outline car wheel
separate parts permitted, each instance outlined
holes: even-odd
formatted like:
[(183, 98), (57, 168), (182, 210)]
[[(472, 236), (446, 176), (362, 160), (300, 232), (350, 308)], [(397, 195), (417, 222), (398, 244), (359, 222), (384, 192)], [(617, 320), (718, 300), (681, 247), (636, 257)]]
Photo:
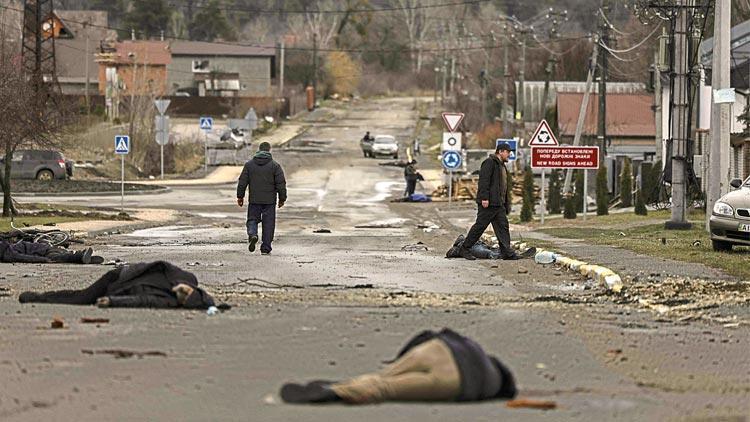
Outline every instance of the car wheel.
[(732, 249), (732, 243), (724, 241), (718, 240), (712, 240), (712, 247), (714, 251), (724, 252), (725, 251), (731, 251)]
[(54, 177), (54, 175), (52, 171), (48, 170), (41, 170), (36, 174), (36, 179), (42, 181), (52, 181)]

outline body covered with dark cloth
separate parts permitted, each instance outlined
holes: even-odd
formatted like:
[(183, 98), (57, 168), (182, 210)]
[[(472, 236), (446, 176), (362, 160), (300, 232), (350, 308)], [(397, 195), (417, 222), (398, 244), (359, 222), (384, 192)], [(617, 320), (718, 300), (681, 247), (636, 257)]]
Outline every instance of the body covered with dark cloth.
[(40, 243), (25, 241), (20, 241), (13, 243), (6, 241), (0, 241), (0, 262), (13, 263), (76, 263), (80, 264), (99, 263), (103, 262), (103, 258), (92, 256), (93, 250), (90, 248), (83, 250), (74, 251), (40, 242)]
[[(19, 301), (23, 303), (29, 302), (86, 305), (95, 304), (99, 298), (107, 298), (106, 305), (111, 307), (192, 308), (207, 308), (214, 305), (214, 299), (199, 287), (195, 275), (165, 261), (158, 261), (149, 263), (139, 263), (114, 269), (106, 273), (89, 287), (81, 290), (65, 290), (42, 293), (26, 292), (19, 295)], [(189, 293), (179, 301), (175, 288), (179, 285), (187, 286)]]

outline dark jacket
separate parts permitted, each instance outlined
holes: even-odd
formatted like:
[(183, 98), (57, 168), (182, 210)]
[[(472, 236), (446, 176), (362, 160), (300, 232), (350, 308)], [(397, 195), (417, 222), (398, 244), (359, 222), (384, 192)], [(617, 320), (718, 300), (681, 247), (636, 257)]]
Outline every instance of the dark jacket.
[(398, 354), (399, 358), (412, 348), (432, 339), (437, 338), (444, 342), (450, 349), (460, 373), (461, 383), (461, 392), (456, 401), (474, 401), (495, 398), (514, 398), (517, 392), (513, 375), (497, 358), (487, 355), (478, 343), (449, 329), (445, 328), (438, 333), (430, 330), (424, 331), (411, 339)]
[(271, 153), (266, 152), (258, 152), (252, 159), (246, 162), (238, 181), (237, 192), (237, 198), (244, 198), (246, 189), (249, 187), (249, 204), (276, 204), (277, 195), (280, 202), (286, 202), (287, 196), (286, 183), (284, 173), (280, 165), (272, 159)]
[(46, 255), (50, 248), (50, 245), (45, 243), (37, 243), (22, 241), (15, 243), (11, 243), (7, 241), (0, 241), (0, 262), (5, 262), (9, 263), (13, 262), (26, 263), (46, 263), (51, 261)]
[(414, 182), (419, 181), (423, 181), (424, 179), (422, 175), (417, 171), (416, 167), (412, 164), (408, 164), (404, 169), (404, 176), (406, 181), (412, 181)]
[(497, 156), (493, 154), (482, 162), (479, 174), (478, 190), (476, 199), (478, 204), (483, 200), (489, 200), (489, 206), (503, 206), (507, 213), (511, 208), (511, 200), (512, 182), (506, 167)]

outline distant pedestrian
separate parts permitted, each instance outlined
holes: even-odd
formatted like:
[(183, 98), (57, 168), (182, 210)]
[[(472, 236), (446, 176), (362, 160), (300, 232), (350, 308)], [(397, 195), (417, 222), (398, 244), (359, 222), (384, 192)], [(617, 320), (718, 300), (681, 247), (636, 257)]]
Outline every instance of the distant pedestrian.
[(412, 159), (407, 165), (404, 170), (404, 176), (406, 184), (406, 189), (404, 195), (405, 197), (409, 197), (414, 194), (417, 182), (424, 179), (421, 174), (417, 171), (416, 167), (417, 161)]
[(275, 208), (278, 196), (278, 209), (283, 206), (287, 198), (286, 182), (282, 167), (274, 161), (270, 152), (272, 146), (267, 142), (263, 142), (259, 145), (259, 149), (252, 159), (246, 162), (238, 181), (237, 192), (237, 205), (243, 207), (245, 192), (249, 186), (249, 196), (247, 218), (246, 224), (249, 244), (248, 248), (250, 252), (254, 252), (258, 238), (258, 223), (262, 224), (262, 233), (261, 254), (266, 255), (270, 254), (272, 249), (271, 244), (274, 237), (276, 212)]
[(477, 196), (478, 211), (475, 224), (470, 229), (460, 249), (460, 256), (470, 260), (476, 259), (470, 251), (472, 247), (480, 238), (491, 223), (499, 244), (499, 249), (503, 259), (517, 259), (521, 258), (513, 251), (510, 245), (509, 225), (507, 216), (511, 210), (511, 195), (512, 185), (509, 173), (506, 167), (511, 150), (509, 144), (502, 143), (497, 146), (494, 154), (483, 161), (480, 169)]
[(415, 138), (413, 142), (413, 154), (415, 157), (421, 155), (421, 151), (420, 140), (419, 138)]

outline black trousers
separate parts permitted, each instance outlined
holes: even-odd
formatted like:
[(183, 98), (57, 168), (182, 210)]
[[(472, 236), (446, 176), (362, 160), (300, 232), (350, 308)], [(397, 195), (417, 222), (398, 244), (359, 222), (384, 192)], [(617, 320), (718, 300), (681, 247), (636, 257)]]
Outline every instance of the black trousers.
[(417, 180), (415, 179), (408, 179), (407, 177), (406, 181), (406, 185), (405, 196), (410, 196), (414, 194), (417, 182)]
[(516, 254), (510, 246), (510, 241), (509, 224), (504, 206), (489, 206), (485, 209), (478, 203), (478, 210), (475, 224), (470, 229), (463, 243), (463, 248), (470, 249), (476, 243), (489, 225), (492, 224), (493, 229), (498, 240), (500, 251), (504, 258)]

